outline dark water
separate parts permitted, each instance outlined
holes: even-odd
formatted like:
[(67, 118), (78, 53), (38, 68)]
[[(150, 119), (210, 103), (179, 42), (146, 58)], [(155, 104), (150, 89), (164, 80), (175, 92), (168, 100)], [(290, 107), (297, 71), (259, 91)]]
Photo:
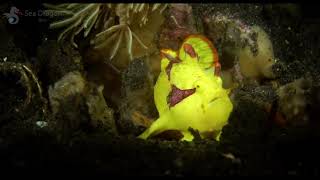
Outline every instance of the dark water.
[[(139, 57), (119, 68), (95, 60), (100, 58), (100, 54), (89, 52), (89, 40), (80, 36), (75, 37), (80, 46), (77, 50), (69, 44), (57, 44), (58, 31), (47, 28), (53, 20), (40, 13), (44, 8), (41, 3), (13, 2), (0, 4), (1, 13), (10, 12), (10, 7), (15, 6), (24, 14), (19, 16), (18, 24), (10, 24), (6, 18), (0, 20), (0, 165), (1, 171), (12, 170), (17, 173), (21, 171), (62, 172), (74, 174), (86, 174), (97, 173), (121, 175), (164, 175), (175, 176), (198, 175), (267, 175), (271, 174), (292, 175), (318, 175), (320, 158), (318, 145), (320, 124), (318, 117), (320, 95), (319, 91), (320, 65), (319, 61), (320, 29), (320, 19), (317, 6), (313, 4), (192, 4), (192, 13), (198, 24), (203, 16), (218, 13), (240, 19), (248, 26), (257, 25), (263, 27), (269, 36), (273, 46), (274, 55), (278, 60), (272, 70), (276, 76), (273, 80), (262, 78), (242, 82), (233, 92), (234, 109), (229, 118), (229, 123), (223, 128), (222, 139), (218, 142), (211, 139), (197, 139), (192, 142), (183, 142), (175, 140), (182, 134), (170, 133), (146, 141), (134, 138), (145, 130), (148, 123), (157, 118), (158, 114), (153, 102), (153, 86), (159, 73), (153, 69), (153, 64), (143, 57)], [(66, 96), (60, 102), (62, 107), (55, 113), (50, 98), (50, 87), (67, 74), (74, 71), (80, 72), (88, 82), (80, 94), (72, 97)], [(80, 88), (82, 80), (78, 77), (63, 95)], [(216, 44), (220, 60), (224, 59), (222, 55), (224, 44)], [(288, 85), (300, 78), (308, 79), (300, 84)], [(212, 39), (204, 25), (202, 30), (197, 30)], [(159, 46), (163, 46), (160, 35), (156, 37)], [(279, 87), (288, 87), (280, 96)], [(171, 27), (169, 23), (160, 27), (163, 29)], [(289, 107), (285, 104), (293, 104), (298, 110)], [(98, 84), (105, 86), (100, 92)], [(170, 37), (178, 42), (177, 35)], [(47, 124), (42, 128), (41, 123)], [(283, 97), (283, 102), (278, 97)]]

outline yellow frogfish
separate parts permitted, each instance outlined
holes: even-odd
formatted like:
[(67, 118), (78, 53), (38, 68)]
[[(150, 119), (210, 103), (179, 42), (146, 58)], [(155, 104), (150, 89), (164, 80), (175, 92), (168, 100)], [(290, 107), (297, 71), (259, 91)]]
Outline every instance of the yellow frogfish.
[(229, 91), (222, 87), (222, 80), (220, 76), (220, 71), (221, 67), (218, 58), (217, 52), (212, 43), (207, 39), (200, 35), (189, 35), (183, 42), (178, 52), (168, 49), (161, 50), (161, 71), (154, 87), (154, 98), (157, 109), (159, 113), (159, 118), (151, 124), (151, 126), (142, 133), (138, 138), (146, 139), (151, 136), (154, 136), (168, 130), (175, 130), (179, 131), (184, 135), (181, 140), (192, 141), (194, 138), (188, 128), (197, 129), (201, 137), (211, 133), (217, 141), (219, 140), (222, 129), (228, 122), (229, 116), (233, 109), (233, 105), (228, 95)]

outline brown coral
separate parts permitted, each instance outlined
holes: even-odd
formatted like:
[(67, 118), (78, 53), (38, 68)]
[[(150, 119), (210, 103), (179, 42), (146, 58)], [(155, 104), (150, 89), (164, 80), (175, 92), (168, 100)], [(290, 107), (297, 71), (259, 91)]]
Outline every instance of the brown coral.
[(109, 108), (105, 100), (102, 92), (103, 90), (103, 86), (88, 82), (79, 71), (72, 71), (67, 74), (53, 85), (49, 87), (48, 93), (52, 112), (53, 114), (53, 118), (50, 122), (50, 127), (60, 132), (59, 135), (61, 135), (61, 140), (66, 140), (76, 131), (81, 129), (83, 124), (84, 126), (90, 128), (105, 128), (111, 133), (115, 134), (117, 132), (116, 130), (115, 123), (113, 117), (113, 110)]
[(279, 98), (278, 107), (279, 105), (279, 112), (283, 115), (285, 119), (284, 123), (288, 125), (299, 125), (307, 123), (309, 119), (306, 112), (309, 99), (311, 87), (312, 87), (312, 83), (310, 79), (300, 78), (279, 88), (277, 91)]
[(188, 35), (197, 33), (195, 22), (192, 11), (192, 6), (187, 4), (172, 4), (168, 9), (168, 13), (160, 35), (160, 40), (159, 44), (161, 48), (166, 48), (170, 49), (177, 50), (182, 42), (185, 38)]
[(57, 41), (62, 41), (69, 37), (70, 37), (71, 42), (75, 47), (79, 47), (74, 41), (75, 36), (84, 30), (84, 37), (87, 37), (92, 30), (93, 26), (96, 29), (101, 28), (100, 30), (91, 41), (91, 44), (96, 48), (102, 48), (108, 46), (111, 50), (109, 57), (109, 59), (113, 59), (118, 52), (121, 44), (124, 43), (127, 45), (127, 52), (131, 60), (132, 58), (132, 46), (133, 40), (137, 41), (139, 45), (146, 49), (147, 47), (131, 28), (132, 23), (138, 23), (140, 27), (141, 27), (147, 24), (149, 14), (157, 10), (161, 14), (168, 5), (156, 4), (151, 5), (147, 4), (83, 4), (72, 3), (70, 4), (65, 4), (55, 5), (45, 4), (49, 11), (62, 14), (64, 19), (51, 24), (49, 28), (65, 28), (59, 36)]
[[(236, 18), (229, 14), (215, 13), (216, 14), (204, 16), (203, 21), (206, 28), (205, 34), (217, 44), (217, 48), (222, 50), (220, 52), (220, 57), (225, 76), (229, 78), (231, 73), (235, 80), (236, 81), (241, 83), (243, 79), (254, 80), (271, 79), (275, 77), (271, 67), (277, 62), (273, 50), (273, 45), (267, 32), (262, 27), (255, 25), (252, 26), (246, 23), (241, 18)], [(231, 83), (228, 83), (229, 88)]]

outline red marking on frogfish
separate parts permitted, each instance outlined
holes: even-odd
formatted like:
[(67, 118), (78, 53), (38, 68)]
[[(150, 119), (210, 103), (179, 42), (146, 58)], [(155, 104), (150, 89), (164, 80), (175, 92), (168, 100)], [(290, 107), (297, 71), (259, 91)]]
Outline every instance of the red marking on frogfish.
[(166, 72), (168, 76), (168, 80), (170, 80), (170, 73), (173, 66), (173, 64), (181, 62), (180, 60), (176, 60), (174, 61), (170, 61), (169, 65), (166, 67)]
[(166, 57), (170, 62), (169, 63), (165, 70), (166, 70), (167, 76), (168, 74), (168, 78), (170, 81), (170, 74), (172, 67), (174, 63), (180, 63), (181, 61), (181, 60), (177, 58), (172, 56), (169, 54), (162, 52), (161, 55), (162, 56)]
[(215, 62), (214, 63), (214, 72), (215, 76), (220, 76), (221, 70), (221, 64), (217, 61)]
[(169, 107), (173, 107), (174, 106), (180, 102), (184, 99), (188, 97), (194, 93), (195, 93), (196, 89), (197, 88), (182, 90), (180, 89), (174, 85), (172, 85), (172, 89), (168, 97), (167, 96), (167, 101), (169, 105)]
[(183, 47), (185, 52), (191, 56), (192, 58), (196, 58), (197, 56), (197, 54), (192, 46), (193, 45), (191, 45), (187, 43), (185, 43)]

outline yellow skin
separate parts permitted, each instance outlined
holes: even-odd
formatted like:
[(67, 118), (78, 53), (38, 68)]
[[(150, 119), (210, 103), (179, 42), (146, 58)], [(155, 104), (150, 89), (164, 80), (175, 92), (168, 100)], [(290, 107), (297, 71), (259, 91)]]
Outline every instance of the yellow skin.
[[(164, 56), (161, 60), (161, 71), (158, 78), (156, 83), (154, 87), (154, 96), (155, 104), (160, 116), (165, 112), (169, 110), (169, 108), (167, 104), (167, 97), (170, 91), (171, 91), (171, 86), (168, 77), (167, 73), (165, 71), (166, 68), (169, 64), (169, 59), (165, 57)], [(177, 53), (173, 51), (169, 50), (162, 50), (161, 53), (165, 53), (168, 54), (174, 58), (178, 57), (177, 56)]]
[[(146, 131), (139, 136), (139, 138), (146, 139), (150, 136), (155, 135), (167, 130), (178, 130), (182, 132), (184, 136), (182, 140), (192, 141), (193, 137), (188, 130), (190, 127), (198, 130), (201, 136), (208, 132), (218, 132), (214, 138), (218, 141), (223, 126), (227, 124), (228, 118), (233, 108), (233, 106), (228, 95), (228, 91), (222, 88), (222, 81), (220, 77), (214, 75), (213, 68), (209, 68), (207, 62), (203, 63), (198, 60), (200, 54), (204, 59), (208, 56), (200, 50), (197, 51), (197, 57), (192, 57), (180, 50), (179, 57), (182, 62), (173, 64), (170, 73), (170, 81), (165, 68), (169, 65), (170, 60), (165, 57), (162, 59), (161, 66), (161, 71), (154, 89), (155, 102), (160, 116)], [(170, 108), (166, 99), (171, 90), (171, 84), (182, 90), (191, 89), (195, 88), (195, 92)], [(171, 57), (178, 57), (176, 52), (169, 50), (164, 50), (163, 54), (168, 52)]]
[[(204, 37), (197, 35), (192, 35), (185, 39), (178, 53), (174, 51), (169, 49), (165, 49), (161, 50), (161, 53), (172, 57), (173, 58), (177, 58), (179, 52), (179, 59), (184, 62), (188, 62), (193, 63), (198, 62), (203, 69), (209, 74), (214, 74), (214, 68), (212, 68), (212, 61), (218, 58), (214, 56), (215, 51), (212, 44)], [(167, 73), (164, 71), (169, 64), (170, 60), (166, 57), (162, 55), (161, 64), (161, 71), (157, 81), (154, 88), (154, 96), (155, 104), (160, 115), (169, 109), (167, 103), (167, 96), (171, 90), (171, 86), (168, 77)], [(198, 56), (199, 59), (193, 58), (188, 55), (183, 48), (186, 43), (190, 44), (194, 47), (196, 52), (202, 52)]]

